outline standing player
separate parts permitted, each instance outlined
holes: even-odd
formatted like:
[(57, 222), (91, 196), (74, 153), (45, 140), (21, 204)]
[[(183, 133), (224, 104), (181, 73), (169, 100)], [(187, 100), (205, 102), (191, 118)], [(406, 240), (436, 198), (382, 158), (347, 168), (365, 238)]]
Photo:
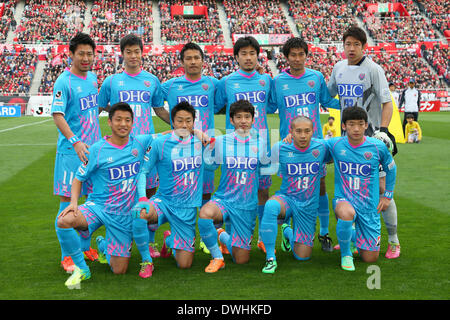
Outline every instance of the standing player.
[[(70, 204), (60, 215), (57, 221), (57, 231), (62, 246), (71, 256), (76, 265), (74, 273), (65, 283), (69, 289), (79, 288), (80, 282), (89, 279), (91, 275), (80, 249), (80, 241), (75, 230), (79, 230), (81, 234), (87, 237), (104, 224), (106, 231), (106, 237), (97, 237), (97, 243), (100, 251), (105, 254), (113, 272), (117, 274), (123, 274), (127, 271), (132, 243), (132, 225), (131, 208), (135, 201), (137, 178), (145, 152), (152, 139), (152, 135), (143, 135), (136, 137), (130, 136), (133, 124), (133, 111), (127, 103), (117, 103), (110, 108), (108, 123), (113, 134), (102, 139), (90, 147), (90, 152), (87, 161), (80, 165), (73, 182), (71, 200)], [(93, 189), (83, 205), (78, 206), (78, 199), (82, 186), (89, 179), (91, 179)], [(151, 264), (147, 265), (152, 268)]]
[[(397, 154), (397, 148), (394, 136), (387, 130), (393, 113), (393, 107), (389, 87), (383, 69), (368, 57), (364, 55), (364, 50), (367, 42), (367, 38), (365, 32), (357, 26), (353, 26), (346, 31), (343, 36), (344, 51), (347, 59), (339, 62), (334, 66), (328, 85), (331, 96), (339, 95), (339, 99), (341, 106), (341, 112), (346, 108), (352, 106), (359, 106), (366, 110), (368, 115), (368, 127), (365, 134), (372, 137), (376, 131), (381, 131), (380, 136), (384, 136), (383, 140), (391, 140), (393, 143), (393, 155)], [(396, 241), (395, 247), (399, 247), (397, 235), (397, 208), (393, 199), (389, 206), (383, 214), (383, 218), (387, 227), (389, 236)], [(388, 249), (387, 256), (392, 256)], [(384, 173), (380, 172), (380, 176), (384, 176)]]
[[(134, 124), (131, 134), (135, 136), (141, 134), (151, 134), (155, 133), (152, 117), (152, 108), (157, 116), (167, 123), (170, 123), (169, 114), (164, 108), (164, 101), (161, 89), (161, 85), (157, 77), (150, 73), (142, 69), (143, 43), (140, 37), (134, 34), (129, 34), (121, 39), (120, 44), (120, 48), (124, 61), (124, 71), (110, 76), (105, 79), (100, 90), (98, 102), (100, 107), (105, 108), (110, 104), (114, 104), (118, 102), (125, 102), (129, 103), (134, 113)], [(147, 177), (147, 197), (151, 197), (156, 191), (158, 184), (158, 177), (155, 169)], [(159, 253), (154, 241), (154, 233), (149, 230), (150, 234), (153, 235), (152, 245), (149, 247), (152, 257), (159, 257)]]
[[(261, 74), (256, 71), (258, 64), (258, 57), (260, 50), (260, 46), (256, 39), (250, 36), (246, 36), (238, 39), (234, 45), (233, 50), (233, 54), (239, 65), (239, 70), (221, 79), (218, 84), (216, 95), (216, 113), (224, 106), (226, 106), (226, 129), (231, 132), (235, 130), (230, 121), (230, 107), (233, 102), (240, 100), (248, 100), (255, 108), (255, 113), (253, 127), (257, 134), (259, 141), (259, 145), (265, 145), (269, 152), (270, 144), (267, 120), (267, 114), (269, 107), (269, 100), (272, 87), (272, 78), (267, 74)], [(258, 189), (258, 211), (259, 221), (261, 222), (264, 209), (264, 205), (267, 200), (269, 195), (269, 191), (272, 181), (270, 176), (260, 177)], [(263, 243), (259, 242), (257, 246), (265, 252)]]
[[(379, 213), (387, 208), (392, 199), (396, 176), (396, 165), (389, 151), (384, 143), (377, 139), (365, 136), (365, 132), (369, 126), (367, 113), (361, 107), (348, 107), (342, 111), (342, 129), (346, 130), (347, 136), (332, 138), (326, 141), (334, 161), (335, 169), (335, 196), (333, 204), (337, 219), (336, 232), (341, 252), (341, 268), (348, 271), (355, 271), (350, 245), (352, 234), (352, 225), (355, 221), (356, 230), (355, 241), (361, 257), (364, 262), (374, 262), (378, 260), (381, 234)], [(386, 189), (381, 197), (379, 191), (379, 167), (380, 163), (386, 175)]]
[[(218, 233), (220, 238), (220, 242), (225, 245), (236, 263), (243, 264), (249, 261), (251, 245), (255, 224), (257, 204), (258, 200), (257, 194), (261, 165), (261, 159), (266, 156), (266, 146), (258, 146), (258, 140), (251, 133), (252, 126), (255, 119), (255, 108), (248, 100), (239, 100), (231, 104), (229, 111), (231, 125), (235, 127), (235, 131), (218, 137), (215, 143), (214, 154), (211, 158), (204, 158), (207, 168), (214, 170), (221, 164), (221, 177), (218, 189), (210, 201), (201, 208), (198, 223), (199, 232), (213, 258), (204, 271), (208, 273), (215, 273), (225, 266), (223, 256), (217, 242)], [(229, 229), (225, 231), (221, 229), (216, 230), (214, 224), (219, 224), (225, 220)]]
[(265, 268), (261, 269), (263, 273), (274, 273), (277, 267), (275, 252), (275, 244), (277, 236), (277, 217), (291, 216), (293, 220), (293, 226), (286, 224), (282, 224), (282, 249), (287, 252), (292, 250), (295, 258), (302, 261), (309, 260), (311, 256), (316, 225), (317, 215), (319, 209), (321, 177), (322, 168), (326, 162), (331, 160), (328, 150), (323, 140), (313, 138), (314, 134), (314, 121), (304, 116), (298, 115), (289, 124), (292, 143), (279, 142), (273, 146), (271, 157), (272, 161), (279, 165), (279, 172), (282, 179), (280, 190), (268, 200), (265, 206), (260, 232), (267, 251)]
[[(308, 55), (308, 45), (302, 38), (291, 38), (284, 45), (282, 50), (290, 68), (288, 71), (283, 72), (274, 78), (274, 89), (272, 93), (271, 101), (274, 105), (271, 112), (279, 110), (281, 139), (284, 139), (289, 133), (290, 124), (291, 120), (300, 115), (307, 117), (313, 122), (313, 137), (323, 139), (320, 117), (320, 110), (319, 105), (329, 108), (340, 109), (339, 101), (330, 96), (322, 73), (305, 67), (305, 63)], [(320, 230), (318, 238), (321, 243), (323, 250), (329, 252), (333, 250), (331, 238), (328, 236), (329, 232), (328, 228), (329, 224), (329, 202), (325, 184), (326, 164), (324, 164), (320, 181), (320, 189), (319, 208), (318, 215), (320, 223)]]
[[(161, 252), (161, 257), (168, 257), (172, 249), (179, 268), (189, 268), (193, 263), (195, 239), (195, 225), (197, 213), (197, 208), (201, 206), (203, 179), (203, 165), (202, 161), (203, 151), (202, 142), (191, 133), (194, 125), (195, 115), (195, 109), (188, 102), (184, 101), (176, 105), (171, 112), (171, 117), (174, 129), (172, 133), (157, 138), (147, 153), (142, 171), (139, 177), (138, 190), (139, 202), (135, 207), (135, 218), (144, 229), (147, 224), (156, 224), (161, 225), (168, 222), (172, 230), (164, 232), (164, 242)], [(145, 196), (145, 184), (146, 176), (155, 166), (161, 181), (156, 194), (149, 201)], [(142, 245), (146, 242), (148, 246), (148, 233), (142, 232), (147, 238), (142, 237)]]
[[(207, 133), (209, 137), (214, 137), (214, 96), (218, 80), (210, 76), (206, 76), (202, 75), (202, 69), (204, 62), (204, 54), (201, 48), (195, 43), (186, 43), (180, 53), (180, 61), (185, 72), (184, 76), (171, 79), (162, 84), (162, 90), (164, 98), (168, 103), (170, 112), (179, 102), (186, 101), (194, 107), (196, 114), (194, 128)], [(214, 172), (205, 170), (203, 180), (203, 196), (202, 205), (209, 201), (214, 190)], [(200, 247), (205, 253), (209, 253), (203, 242), (200, 240)]]
[[(90, 71), (94, 61), (95, 43), (87, 34), (79, 33), (69, 42), (69, 56), (72, 61), (70, 69), (66, 69), (57, 79), (54, 86), (51, 113), (59, 133), (54, 173), (54, 194), (60, 196), (60, 204), (58, 215), (70, 204), (71, 195), (71, 186), (80, 162), (86, 162), (89, 154), (88, 150), (91, 145), (100, 139), (97, 98), (98, 92), (96, 75)], [(73, 272), (74, 264), (68, 253), (61, 247), (61, 264), (67, 272)], [(92, 260), (97, 259), (97, 252), (90, 248), (90, 239), (86, 239), (82, 245), (83, 251)], [(89, 183), (86, 183), (80, 195), (86, 195)]]

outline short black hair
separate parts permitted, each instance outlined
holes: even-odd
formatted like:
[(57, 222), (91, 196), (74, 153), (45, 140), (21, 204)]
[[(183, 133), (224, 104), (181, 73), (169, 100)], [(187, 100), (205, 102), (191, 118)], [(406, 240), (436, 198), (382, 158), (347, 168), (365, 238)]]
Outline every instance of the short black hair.
[(183, 61), (184, 61), (184, 55), (185, 51), (190, 50), (195, 50), (199, 51), (201, 56), (202, 60), (204, 60), (204, 53), (200, 46), (199, 45), (195, 43), (189, 42), (184, 45), (180, 53), (180, 60)]
[(364, 30), (359, 27), (355, 25), (353, 25), (344, 33), (343, 38), (343, 42), (345, 43), (347, 37), (351, 36), (352, 37), (360, 41), (363, 46), (367, 43), (367, 36)]
[(120, 40), (120, 49), (122, 54), (127, 46), (138, 45), (140, 48), (142, 52), (143, 50), (143, 43), (141, 38), (135, 34), (129, 34), (125, 36)]
[(256, 51), (258, 56), (260, 52), (260, 46), (258, 42), (254, 37), (250, 36), (246, 36), (238, 39), (235, 43), (233, 47), (233, 50), (234, 56), (238, 56), (240, 50), (245, 47), (249, 46), (253, 47)]
[(171, 113), (171, 119), (173, 120), (178, 112), (183, 110), (188, 112), (192, 114), (194, 121), (195, 119), (195, 109), (191, 104), (186, 101), (183, 101), (179, 103), (174, 107), (172, 108)]
[(133, 111), (129, 104), (125, 102), (119, 102), (115, 104), (110, 108), (108, 117), (111, 121), (116, 111), (126, 111), (130, 113), (132, 118), (132, 120), (134, 120), (134, 116)]
[(78, 45), (86, 44), (91, 46), (94, 53), (95, 53), (95, 51), (96, 45), (94, 41), (88, 34), (80, 32), (79, 32), (70, 40), (69, 45), (69, 51), (73, 53), (75, 53), (76, 49), (77, 49)]
[(255, 107), (247, 100), (238, 100), (230, 105), (229, 116), (230, 114), (230, 119), (233, 118), (236, 113), (241, 112), (249, 112), (252, 116), (252, 118), (254, 118), (255, 112)]
[(282, 51), (285, 57), (287, 58), (289, 54), (291, 49), (296, 48), (303, 48), (306, 56), (308, 53), (308, 45), (304, 40), (303, 38), (298, 37), (294, 37), (289, 39), (285, 42), (285, 43), (282, 48)]
[(346, 121), (353, 120), (364, 120), (367, 124), (368, 120), (368, 116), (366, 111), (362, 108), (357, 106), (352, 106), (354, 107), (348, 107), (343, 110), (342, 115), (342, 123), (346, 125)]
[(411, 118), (414, 119), (414, 115), (410, 113), (406, 115), (406, 119), (407, 119)]
[(328, 120), (333, 119), (331, 120), (335, 120), (336, 119), (332, 116), (330, 116), (329, 115)]

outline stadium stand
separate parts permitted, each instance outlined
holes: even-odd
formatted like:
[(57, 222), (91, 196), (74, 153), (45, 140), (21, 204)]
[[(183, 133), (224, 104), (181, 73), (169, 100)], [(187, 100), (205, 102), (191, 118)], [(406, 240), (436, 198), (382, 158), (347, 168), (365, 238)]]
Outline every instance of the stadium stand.
[[(220, 26), (217, 4), (214, 0), (190, 1), (185, 1), (169, 0), (164, 2), (160, 2), (159, 6), (161, 14), (161, 37), (163, 44), (184, 43), (189, 41), (204, 44), (224, 44), (223, 33)], [(203, 11), (205, 15), (192, 15), (194, 14), (185, 17), (180, 15), (172, 15), (171, 6), (186, 6), (188, 5), (207, 8)]]
[(7, 1), (9, 0), (1, 0), (0, 3), (0, 42), (5, 42), (6, 38), (7, 40), (7, 35), (10, 29), (14, 30), (17, 24), (17, 23), (14, 18), (14, 14), (16, 3), (20, 0)]
[(450, 52), (448, 48), (442, 48), (439, 44), (435, 44), (432, 49), (426, 49), (422, 50), (422, 54), (426, 61), (432, 66), (439, 76), (442, 76), (447, 85), (450, 85)]
[(0, 58), (0, 68), (2, 71), (0, 74), (0, 95), (8, 96), (15, 95), (23, 96), (29, 93), (30, 86), (32, 81), (37, 62), (37, 54), (31, 50), (19, 45), (16, 45), (9, 48), (3, 46)]
[(72, 0), (68, 1), (56, 0), (27, 0), (25, 4), (23, 15), (16, 30), (16, 41), (22, 43), (49, 43), (60, 44), (67, 43), (76, 32), (83, 31), (86, 6), (85, 1)]
[(95, 0), (91, 10), (92, 19), (89, 25), (90, 33), (94, 40), (99, 44), (115, 44), (119, 43), (122, 37), (129, 33), (135, 33), (141, 36), (144, 42), (148, 43), (152, 42), (153, 34), (152, 1), (141, 1), (117, 0), (113, 1)]

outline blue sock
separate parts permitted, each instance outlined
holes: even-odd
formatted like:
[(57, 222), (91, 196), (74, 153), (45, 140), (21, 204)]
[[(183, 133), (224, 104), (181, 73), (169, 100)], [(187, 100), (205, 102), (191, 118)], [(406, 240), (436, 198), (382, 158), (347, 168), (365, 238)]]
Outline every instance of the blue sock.
[(103, 240), (98, 242), (97, 243), (98, 250), (102, 252), (105, 256), (107, 260), (108, 264), (110, 264), (110, 260), (111, 256), (107, 253), (107, 247), (106, 242), (103, 238)]
[(56, 234), (60, 244), (61, 252), (61, 261), (63, 261), (65, 256), (68, 256), (64, 251), (63, 247), (61, 245), (61, 240), (57, 231), (57, 223), (58, 217), (63, 210), (71, 203), (69, 202), (60, 202), (59, 210), (57, 215), (55, 219), (55, 228)]
[(356, 241), (356, 229), (354, 225), (352, 223), (352, 235), (351, 240), (355, 245)]
[(150, 255), (149, 248), (149, 234), (146, 220), (139, 218), (133, 220), (132, 227), (133, 235), (136, 245), (141, 255), (142, 261), (145, 262), (147, 261), (152, 263), (152, 259)]
[(350, 243), (352, 235), (352, 221), (347, 221), (339, 219), (338, 218), (336, 229), (336, 233), (339, 245), (340, 245), (341, 257), (348, 256), (352, 256), (351, 250), (350, 247)]
[(60, 244), (63, 249), (72, 259), (75, 265), (81, 269), (88, 270), (89, 269), (84, 259), (83, 253), (80, 246), (80, 238), (74, 228), (60, 228), (56, 227), (56, 231), (60, 240)]
[(329, 233), (329, 205), (329, 201), (327, 193), (324, 194), (326, 195), (321, 195), (319, 198), (319, 208), (318, 213), (320, 225), (320, 230), (319, 232), (322, 237), (328, 233)]
[[(231, 242), (232, 244), (232, 239), (228, 232), (222, 232), (219, 237), (220, 242), (226, 245), (227, 248), (231, 255), (232, 255), (232, 247)], [(232, 230), (228, 231), (231, 232), (231, 231)]]
[(217, 231), (215, 227), (212, 219), (206, 219), (198, 218), (198, 227), (200, 235), (203, 241), (210, 252), (213, 259), (218, 258), (223, 260), (223, 256), (220, 250), (219, 246), (217, 242)]
[(277, 236), (278, 226), (277, 221), (277, 217), (281, 211), (281, 207), (277, 200), (268, 200), (264, 207), (264, 212), (262, 220), (260, 224), (259, 231), (260, 236), (265, 246), (266, 250), (266, 260), (272, 259), (276, 260), (275, 251), (275, 245)]

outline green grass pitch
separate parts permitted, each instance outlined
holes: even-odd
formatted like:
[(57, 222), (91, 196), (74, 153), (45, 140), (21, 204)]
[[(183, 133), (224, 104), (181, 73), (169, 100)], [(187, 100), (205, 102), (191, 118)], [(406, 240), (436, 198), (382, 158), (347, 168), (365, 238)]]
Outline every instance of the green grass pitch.
[[(402, 248), (401, 258), (391, 261), (384, 257), (387, 246), (387, 234), (383, 221), (380, 258), (376, 264), (380, 269), (381, 289), (369, 289), (367, 283), (371, 274), (367, 272), (371, 265), (355, 259), (356, 272), (343, 272), (339, 267), (339, 252), (326, 253), (321, 251), (320, 245), (316, 240), (310, 262), (300, 262), (281, 250), (278, 236), (277, 251), (278, 269), (275, 275), (261, 274), (265, 256), (256, 247), (257, 229), (254, 236), (250, 262), (245, 265), (233, 264), (230, 257), (226, 256), (226, 268), (215, 274), (205, 274), (204, 269), (211, 257), (197, 250), (192, 268), (188, 270), (178, 270), (173, 259), (156, 259), (153, 278), (143, 280), (138, 275), (140, 255), (134, 247), (127, 274), (120, 276), (113, 275), (108, 266), (89, 262), (93, 278), (81, 284), (81, 290), (69, 290), (63, 285), (68, 276), (59, 265), (60, 251), (54, 228), (59, 199), (52, 195), (53, 173), (57, 133), (52, 118), (36, 118), (0, 119), (0, 300), (30, 299), (113, 299), (180, 300), (191, 299), (234, 300), (249, 299), (253, 300), (344, 299), (449, 299), (449, 267), (450, 149), (450, 113), (421, 113), (419, 118), (423, 131), (423, 143), (411, 145), (399, 145), (399, 153), (395, 158), (398, 168), (395, 198), (398, 209), (398, 233)], [(330, 203), (333, 196), (333, 167), (329, 166), (326, 180)], [(330, 213), (330, 235), (336, 244), (335, 217)], [(269, 128), (277, 128), (279, 123), (277, 116), (269, 116)], [(155, 118), (156, 131), (168, 130), (168, 126)], [(163, 231), (169, 228), (166, 223), (156, 234), (156, 240), (161, 245)], [(271, 195), (280, 187), (280, 178), (274, 176)], [(110, 133), (105, 117), (101, 121), (103, 135)], [(224, 129), (224, 116), (216, 116), (217, 127)], [(92, 238), (104, 233), (103, 227)], [(322, 123), (327, 118), (322, 114)]]

